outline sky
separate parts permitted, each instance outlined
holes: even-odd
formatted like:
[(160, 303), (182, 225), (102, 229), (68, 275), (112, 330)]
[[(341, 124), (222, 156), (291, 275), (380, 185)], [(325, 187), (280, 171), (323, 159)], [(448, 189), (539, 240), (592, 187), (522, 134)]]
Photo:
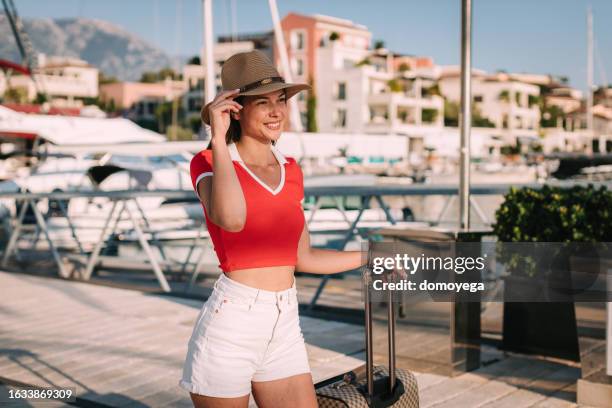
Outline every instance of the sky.
[[(612, 7), (612, 0), (473, 0), (473, 29), (472, 62), (474, 67), (490, 72), (499, 70), (568, 76), (571, 86), (586, 90), (587, 42), (586, 16), (588, 7), (592, 7), (595, 44), (594, 85), (612, 83)], [(460, 34), (461, 0), (277, 0), (281, 18), (289, 12), (308, 14), (324, 14), (347, 19), (366, 26), (372, 33), (373, 40), (383, 40), (388, 49), (399, 53), (433, 57), (435, 64), (460, 64)], [(172, 55), (197, 55), (202, 45), (202, 0), (14, 0), (19, 14), (26, 18), (47, 18), (82, 17), (106, 20), (119, 25)], [(213, 0), (214, 34), (231, 34), (234, 26), (238, 33), (271, 30), (272, 24), (267, 0)]]

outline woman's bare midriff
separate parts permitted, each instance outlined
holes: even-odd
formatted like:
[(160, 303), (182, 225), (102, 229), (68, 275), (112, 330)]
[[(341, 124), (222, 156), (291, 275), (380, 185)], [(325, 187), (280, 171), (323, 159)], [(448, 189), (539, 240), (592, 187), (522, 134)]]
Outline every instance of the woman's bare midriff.
[(290, 288), (293, 286), (295, 266), (276, 266), (274, 267), (255, 268), (236, 270), (224, 273), (227, 277), (239, 283), (255, 288), (270, 291), (282, 291)]

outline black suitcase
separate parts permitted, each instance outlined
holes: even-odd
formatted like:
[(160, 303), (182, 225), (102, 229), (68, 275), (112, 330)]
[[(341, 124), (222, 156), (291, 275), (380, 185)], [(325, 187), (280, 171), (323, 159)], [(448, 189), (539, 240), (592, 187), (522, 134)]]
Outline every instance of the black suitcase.
[(380, 366), (374, 367), (373, 363), (372, 320), (372, 312), (368, 285), (371, 279), (371, 273), (366, 267), (363, 278), (364, 286), (365, 311), (366, 355), (366, 364), (353, 371), (318, 384), (316, 390), (319, 407), (326, 408), (354, 407), (373, 408), (393, 407), (402, 408), (419, 408), (418, 388), (415, 376), (409, 371), (396, 368), (395, 361), (395, 306), (390, 294), (387, 302), (388, 308), (388, 342), (389, 367)]

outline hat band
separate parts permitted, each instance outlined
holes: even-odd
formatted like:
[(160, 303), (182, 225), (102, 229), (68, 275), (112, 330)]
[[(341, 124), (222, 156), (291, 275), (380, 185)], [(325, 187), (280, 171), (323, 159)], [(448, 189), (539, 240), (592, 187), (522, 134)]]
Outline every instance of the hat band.
[(245, 92), (258, 88), (258, 87), (272, 83), (283, 83), (286, 81), (281, 77), (269, 77), (246, 85), (240, 88), (240, 93)]

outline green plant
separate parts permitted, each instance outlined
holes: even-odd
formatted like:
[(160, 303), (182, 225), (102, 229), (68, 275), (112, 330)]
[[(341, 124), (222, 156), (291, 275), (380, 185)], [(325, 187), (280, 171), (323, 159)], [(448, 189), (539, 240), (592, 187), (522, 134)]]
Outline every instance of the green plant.
[(369, 58), (368, 59), (367, 57), (362, 60), (356, 63), (355, 65), (356, 67), (360, 67), (366, 65), (371, 65), (372, 63)]
[(46, 94), (38, 92), (35, 97), (34, 102), (36, 104), (42, 104), (49, 101)]
[(565, 112), (559, 106), (553, 105), (545, 106), (541, 107), (541, 113), (540, 126), (544, 128), (556, 127), (559, 119), (565, 120), (566, 116)]
[(306, 117), (307, 121), (306, 126), (308, 132), (318, 132), (318, 129), (316, 117), (316, 112), (317, 100), (316, 95), (314, 90), (315, 88), (314, 83), (311, 77), (309, 80), (309, 85), (311, 86), (311, 90), (308, 92), (307, 103), (307, 108)]
[[(612, 238), (612, 192), (603, 186), (597, 188), (592, 185), (584, 186), (575, 186), (570, 188), (552, 187), (545, 185), (542, 189), (524, 188), (519, 189), (513, 188), (504, 196), (504, 201), (496, 212), (496, 221), (492, 229), (500, 242), (523, 242), (542, 243), (557, 242), (561, 243), (580, 242), (594, 243), (599, 242), (609, 242)], [(508, 255), (501, 246), (500, 259), (505, 262), (510, 272), (531, 276), (535, 275), (536, 267), (529, 256), (519, 256), (515, 253)]]
[(499, 93), (498, 98), (500, 101), (509, 102), (510, 98), (509, 92), (508, 90), (504, 90)]
[(534, 105), (539, 105), (541, 100), (540, 96), (536, 95), (533, 95), (529, 94), (528, 97), (528, 105), (530, 108)]
[(496, 213), (495, 233), (501, 241), (516, 242), (532, 242), (536, 241), (551, 242), (604, 242), (612, 240), (612, 193), (604, 186), (597, 188), (592, 185), (567, 188), (545, 186), (539, 190), (528, 188), (517, 189), (513, 188), (504, 196), (504, 201)]
[(28, 92), (26, 88), (22, 87), (12, 87), (14, 88), (9, 88), (5, 90), (3, 98), (3, 102), (22, 103), (26, 103), (28, 99)]
[(388, 86), (390, 91), (396, 93), (402, 92), (404, 91), (404, 87), (400, 81), (396, 79), (392, 79), (386, 82)]
[(329, 40), (332, 41), (332, 42), (337, 40), (340, 39), (340, 35), (336, 32), (335, 31), (331, 33), (329, 37)]
[(380, 40), (377, 40), (374, 45), (374, 49), (381, 49), (385, 47), (385, 45), (384, 41)]
[(436, 83), (428, 87), (422, 89), (422, 96), (425, 98), (433, 96), (441, 96), (441, 92), (437, 83)]
[(459, 104), (453, 101), (450, 101), (446, 99), (444, 101), (444, 125), (450, 127), (457, 127), (459, 120)]
[(422, 122), (425, 123), (432, 123), (436, 120), (438, 113), (439, 112), (435, 109), (424, 108), (422, 111)]
[(410, 70), (410, 66), (406, 63), (404, 62), (399, 65), (398, 70), (401, 72), (409, 71)]
[(504, 145), (500, 147), (500, 153), (503, 155), (516, 155), (520, 153), (520, 146), (516, 145), (512, 145), (508, 144), (509, 145)]

